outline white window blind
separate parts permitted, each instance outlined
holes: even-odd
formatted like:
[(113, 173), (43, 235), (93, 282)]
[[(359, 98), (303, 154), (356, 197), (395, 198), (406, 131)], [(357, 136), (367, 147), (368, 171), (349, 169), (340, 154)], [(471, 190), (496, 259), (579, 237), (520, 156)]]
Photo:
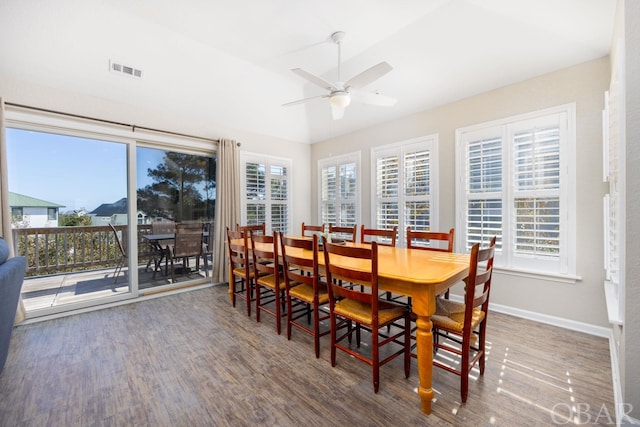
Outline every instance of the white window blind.
[(347, 155), (318, 160), (320, 195), (320, 223), (342, 226), (352, 226), (359, 223), (360, 211), (359, 207), (360, 191), (359, 175), (360, 157), (359, 153), (353, 153)]
[(437, 217), (436, 212), (433, 208), (435, 197), (434, 190), (437, 177), (435, 170), (437, 165), (436, 154), (437, 136), (431, 136), (380, 147), (372, 148), (372, 181), (376, 184), (373, 186), (372, 211), (374, 216), (372, 220), (373, 228), (388, 229), (398, 226), (398, 238), (397, 243), (400, 247), (405, 245), (405, 229), (409, 226), (417, 230), (437, 229)]
[(243, 172), (241, 182), (243, 193), (241, 208), (241, 215), (243, 224), (250, 225), (265, 223), (268, 230), (288, 232), (290, 221), (290, 197), (289, 174), (292, 160), (274, 158), (242, 152), (241, 157), (241, 167)]
[(497, 237), (496, 265), (503, 267), (563, 275), (575, 275), (575, 252), (569, 249), (575, 247), (575, 207), (575, 154), (575, 130), (575, 105), (567, 105), (486, 124), (460, 129), (456, 132), (457, 153), (456, 166), (457, 170), (458, 204), (466, 207), (460, 210), (456, 227), (457, 235), (464, 239), (466, 251), (475, 243), (486, 245), (493, 236)]

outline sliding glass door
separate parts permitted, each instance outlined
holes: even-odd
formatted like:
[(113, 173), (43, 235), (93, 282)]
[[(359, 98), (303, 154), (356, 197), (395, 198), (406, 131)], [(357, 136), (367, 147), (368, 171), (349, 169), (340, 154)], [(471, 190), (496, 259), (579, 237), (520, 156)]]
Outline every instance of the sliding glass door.
[[(211, 254), (216, 193), (215, 177), (216, 171), (216, 158), (212, 156), (192, 154), (149, 147), (138, 147), (136, 151), (137, 166), (136, 170), (138, 222), (139, 234), (143, 243), (140, 247), (139, 257), (143, 262), (146, 255), (149, 268), (139, 274), (139, 285), (141, 290), (165, 285), (183, 287), (185, 282), (200, 282), (211, 274), (212, 263)], [(201, 224), (203, 233), (203, 256), (178, 259), (180, 274), (171, 273), (169, 263), (175, 252), (171, 239), (158, 239), (150, 238), (160, 228), (164, 234), (174, 232), (177, 224)]]
[[(9, 111), (6, 130), (9, 197), (16, 254), (27, 258), (27, 269), (22, 295), (28, 317), (35, 317), (138, 297), (150, 292), (207, 283), (212, 270), (211, 257), (216, 190), (215, 180), (216, 168), (215, 146), (213, 141), (102, 124), (53, 115)], [(188, 257), (176, 257), (173, 234), (163, 241), (164, 253), (158, 254), (158, 243), (152, 239), (154, 223), (199, 224), (202, 231), (201, 254)], [(172, 259), (175, 270), (169, 269)]]
[(128, 215), (127, 176), (127, 144), (119, 142), (14, 128), (6, 128), (9, 198), (12, 215), (12, 230), (17, 254), (27, 257), (27, 270), (22, 295), (27, 312), (56, 312), (62, 305), (75, 308), (95, 304), (103, 299), (113, 300), (131, 293), (127, 252), (131, 249), (127, 239)]

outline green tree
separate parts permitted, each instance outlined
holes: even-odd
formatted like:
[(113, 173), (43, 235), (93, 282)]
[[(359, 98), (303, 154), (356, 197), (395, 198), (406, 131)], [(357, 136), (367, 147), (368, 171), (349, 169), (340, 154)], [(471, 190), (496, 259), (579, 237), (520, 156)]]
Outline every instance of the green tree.
[(186, 220), (213, 218), (213, 195), (215, 187), (215, 161), (209, 158), (187, 154), (172, 152), (166, 152), (163, 162), (154, 169), (148, 169), (147, 174), (155, 182), (137, 191), (138, 207), (152, 217), (161, 217), (171, 219), (178, 222)]
[(58, 220), (59, 226), (63, 227), (70, 226), (89, 226), (92, 224), (91, 217), (84, 215), (79, 215), (76, 211), (71, 214), (60, 214)]

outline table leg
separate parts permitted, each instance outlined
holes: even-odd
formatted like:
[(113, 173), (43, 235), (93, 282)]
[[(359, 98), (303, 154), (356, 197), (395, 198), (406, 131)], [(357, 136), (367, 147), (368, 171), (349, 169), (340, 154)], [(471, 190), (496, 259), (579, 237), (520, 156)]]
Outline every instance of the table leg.
[(418, 316), (416, 324), (418, 328), (416, 333), (419, 382), (418, 393), (421, 399), (421, 408), (424, 413), (431, 414), (431, 402), (434, 396), (434, 392), (432, 388), (433, 349), (432, 322), (428, 316)]
[(432, 388), (433, 354), (433, 346), (432, 323), (430, 318), (431, 314), (435, 313), (435, 300), (436, 296), (433, 287), (429, 286), (418, 294), (413, 296), (413, 310), (417, 317), (416, 325), (418, 329), (416, 332), (417, 354), (418, 370), (419, 380), (418, 393), (421, 399), (421, 411), (427, 414), (431, 414), (431, 403), (434, 396), (434, 392)]

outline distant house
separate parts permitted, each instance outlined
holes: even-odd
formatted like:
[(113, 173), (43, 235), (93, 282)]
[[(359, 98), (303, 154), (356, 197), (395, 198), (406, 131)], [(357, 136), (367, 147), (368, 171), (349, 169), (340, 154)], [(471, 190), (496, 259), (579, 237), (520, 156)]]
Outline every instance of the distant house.
[(12, 219), (12, 227), (17, 228), (58, 227), (58, 221), (59, 209), (66, 206), (23, 195), (11, 192), (9, 192), (9, 204), (11, 209)]
[[(127, 225), (127, 198), (123, 198), (114, 203), (104, 203), (88, 214), (92, 219), (92, 225), (105, 226), (109, 224), (118, 225)], [(141, 211), (138, 211), (137, 216), (137, 224), (143, 224), (147, 223), (147, 217), (145, 213)]]

